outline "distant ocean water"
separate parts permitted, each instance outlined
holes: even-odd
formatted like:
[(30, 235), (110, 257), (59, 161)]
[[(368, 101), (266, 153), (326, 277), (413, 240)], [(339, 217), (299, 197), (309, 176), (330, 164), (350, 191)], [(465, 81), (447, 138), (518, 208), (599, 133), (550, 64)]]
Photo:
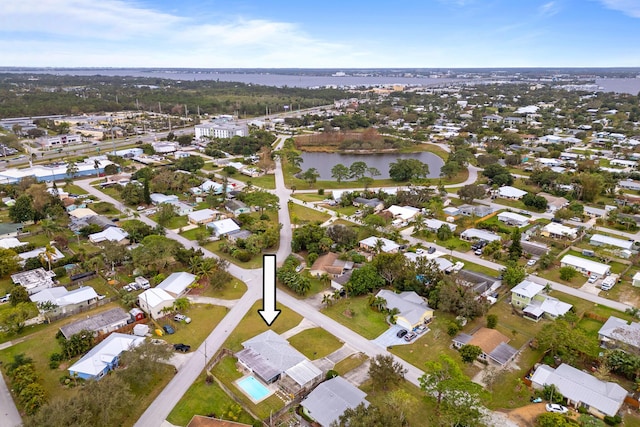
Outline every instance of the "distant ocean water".
[[(102, 75), (107, 76), (125, 76), (155, 78), (192, 81), (197, 80), (215, 80), (281, 87), (285, 86), (292, 87), (353, 86), (364, 86), (396, 84), (434, 86), (446, 84), (453, 81), (463, 81), (462, 79), (419, 77), (389, 76), (344, 76), (293, 74), (283, 74), (248, 72), (225, 72), (213, 70), (171, 70), (134, 68), (130, 69), (110, 68), (94, 68), (90, 69), (66, 69), (4, 70), (0, 72), (11, 72), (33, 74), (75, 75), (82, 76)], [(637, 95), (640, 91), (640, 78), (599, 78), (594, 82), (607, 91)]]

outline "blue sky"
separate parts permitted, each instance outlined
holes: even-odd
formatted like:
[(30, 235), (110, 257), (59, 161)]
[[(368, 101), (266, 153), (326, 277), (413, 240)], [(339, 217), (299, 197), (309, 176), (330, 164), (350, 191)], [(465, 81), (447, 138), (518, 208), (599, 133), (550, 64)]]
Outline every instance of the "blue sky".
[(422, 67), (426, 68), (483, 67), (640, 67), (640, 0), (405, 0), (397, 2), (372, 0), (329, 0), (318, 2), (283, 0), (179, 0), (21, 0), (8, 2), (0, 8), (0, 66), (138, 67), (225, 68), (365, 68)]

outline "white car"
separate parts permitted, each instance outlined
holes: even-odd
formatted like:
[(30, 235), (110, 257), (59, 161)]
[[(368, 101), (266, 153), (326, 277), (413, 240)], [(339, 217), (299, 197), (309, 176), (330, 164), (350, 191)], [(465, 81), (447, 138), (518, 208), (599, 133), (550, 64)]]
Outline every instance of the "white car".
[(536, 259), (530, 259), (527, 263), (526, 265), (530, 267), (535, 265), (537, 261)]
[(176, 314), (174, 317), (174, 320), (178, 322), (184, 321), (186, 324), (191, 323), (191, 319), (188, 317), (184, 315), (180, 314)]
[(598, 277), (597, 276), (591, 275), (588, 280), (588, 283), (595, 283), (598, 279)]
[(547, 403), (546, 406), (546, 411), (548, 412), (552, 412), (564, 414), (568, 412), (568, 409), (564, 406), (563, 405)]

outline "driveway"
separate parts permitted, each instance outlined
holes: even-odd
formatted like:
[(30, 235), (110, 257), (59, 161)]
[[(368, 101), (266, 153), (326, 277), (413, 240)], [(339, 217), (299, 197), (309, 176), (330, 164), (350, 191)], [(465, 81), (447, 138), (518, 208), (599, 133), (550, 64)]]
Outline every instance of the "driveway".
[(399, 345), (403, 345), (410, 344), (402, 338), (398, 338), (396, 334), (401, 330), (406, 328), (396, 325), (391, 325), (389, 329), (372, 341), (372, 342), (385, 349), (392, 346)]

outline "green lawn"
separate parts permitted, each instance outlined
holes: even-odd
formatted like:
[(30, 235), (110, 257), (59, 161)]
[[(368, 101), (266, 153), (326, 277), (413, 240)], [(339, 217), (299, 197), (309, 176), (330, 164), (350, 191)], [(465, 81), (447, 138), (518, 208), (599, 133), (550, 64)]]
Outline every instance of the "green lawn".
[(78, 186), (74, 184), (65, 184), (61, 189), (68, 193), (73, 194), (88, 194), (85, 190)]
[(178, 343), (184, 343), (190, 345), (194, 351), (198, 347), (224, 317), (230, 311), (225, 307), (207, 304), (194, 304), (187, 310), (181, 313), (191, 318), (192, 322), (189, 324), (174, 321), (172, 315), (163, 320), (159, 321), (160, 326), (167, 324), (171, 325), (174, 329), (175, 333), (170, 335), (166, 334), (162, 337), (165, 341), (173, 344)]
[(246, 183), (251, 182), (252, 186), (260, 187), (264, 189), (275, 189), (275, 175), (271, 174), (258, 177), (251, 177), (239, 173), (235, 173), (231, 178)]
[(197, 237), (199, 233), (206, 232), (205, 228), (203, 227), (200, 227), (192, 229), (185, 231), (183, 231), (180, 235), (190, 240), (197, 240)]
[(119, 190), (113, 187), (104, 187), (106, 188), (102, 188), (99, 190), (106, 194), (121, 202), (123, 201)]
[(288, 206), (292, 224), (300, 223), (317, 222), (323, 223), (332, 217), (329, 214), (322, 212), (293, 203), (289, 203)]
[(585, 331), (590, 336), (598, 340), (598, 332), (603, 325), (603, 323), (597, 320), (586, 317), (583, 317), (578, 323), (577, 327)]
[(218, 289), (209, 286), (203, 291), (201, 295), (203, 296), (222, 299), (229, 300), (235, 300), (241, 298), (247, 290), (247, 287), (245, 283), (237, 279), (233, 278), (232, 280), (224, 284), (222, 288)]
[(91, 209), (95, 211), (97, 213), (103, 215), (119, 215), (120, 211), (115, 208), (111, 203), (105, 202), (97, 202), (90, 205)]
[(322, 195), (315, 193), (299, 193), (297, 194), (293, 197), (302, 201), (311, 202), (315, 202), (322, 201), (326, 199), (328, 195), (326, 194)]
[[(386, 322), (384, 314), (375, 311), (370, 308), (368, 304), (368, 296), (360, 296), (362, 297), (343, 298), (337, 301), (330, 306), (323, 309), (322, 312), (333, 319), (357, 333), (368, 339), (374, 339), (387, 330), (389, 326)], [(350, 309), (350, 314), (346, 311)]]
[(303, 331), (293, 336), (288, 340), (291, 345), (297, 349), (309, 359), (314, 360), (324, 357), (343, 346), (343, 343), (325, 330), (321, 328), (311, 328)]
[[(229, 396), (214, 382), (207, 385), (204, 373), (196, 380), (177, 404), (167, 418), (171, 424), (181, 426), (186, 426), (194, 415), (209, 415), (214, 414), (217, 416), (224, 417), (230, 407), (236, 404), (234, 400)], [(254, 420), (247, 412), (243, 410), (238, 418), (234, 421), (247, 424), (251, 424)]]
[[(261, 253), (254, 256), (250, 260), (246, 262), (242, 262), (233, 257), (229, 254), (225, 253), (220, 250), (220, 246), (224, 241), (216, 241), (205, 244), (203, 247), (213, 252), (221, 258), (226, 259), (226, 260), (243, 268), (248, 269), (263, 268), (263, 257)], [(274, 250), (273, 248), (268, 251)]]
[[(178, 228), (184, 227), (188, 225), (188, 219), (186, 215), (184, 216), (175, 216), (168, 221), (165, 225), (165, 228), (172, 229), (180, 229)], [(158, 214), (149, 217), (153, 220), (153, 221), (158, 222), (157, 217), (158, 219)]]
[(334, 367), (334, 370), (340, 375), (344, 375), (354, 369), (360, 366), (368, 360), (368, 357), (362, 353), (358, 353), (350, 356), (337, 363)]
[(403, 402), (402, 411), (407, 419), (407, 425), (412, 426), (428, 426), (437, 425), (437, 421), (435, 413), (435, 400), (426, 400), (425, 394), (420, 388), (412, 384), (407, 381), (403, 381), (397, 389), (388, 391), (380, 390), (374, 390), (370, 381), (364, 384), (359, 388), (367, 394), (366, 399), (372, 404), (378, 406), (384, 406), (388, 401), (389, 395), (397, 390), (402, 397), (407, 400)]
[(496, 277), (499, 275), (499, 272), (491, 268), (465, 260), (459, 259), (455, 257), (447, 256), (445, 258), (449, 258), (453, 263), (460, 262), (464, 263), (465, 270), (469, 270), (489, 275), (489, 276)]

